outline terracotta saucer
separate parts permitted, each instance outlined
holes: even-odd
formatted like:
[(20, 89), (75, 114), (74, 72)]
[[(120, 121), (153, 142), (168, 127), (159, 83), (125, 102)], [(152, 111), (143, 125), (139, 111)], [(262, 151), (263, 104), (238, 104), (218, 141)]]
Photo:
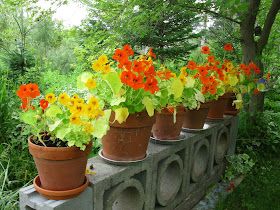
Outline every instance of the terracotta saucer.
[(183, 133), (181, 133), (179, 137), (176, 139), (159, 139), (155, 137), (151, 136), (150, 139), (151, 142), (155, 144), (161, 144), (165, 145), (170, 144), (175, 144), (184, 140), (186, 140), (186, 135)]
[(63, 191), (55, 191), (43, 189), (41, 186), (41, 184), (39, 176), (36, 176), (33, 181), (34, 188), (35, 188), (38, 193), (47, 198), (53, 200), (64, 200), (72, 198), (79, 195), (79, 194), (83, 192), (88, 185), (89, 183), (88, 179), (85, 175), (85, 179), (84, 184), (77, 188), (69, 190)]
[(124, 160), (115, 160), (108, 158), (103, 155), (103, 150), (101, 150), (103, 149), (99, 150), (98, 155), (106, 162), (114, 165), (118, 165), (122, 166), (129, 165), (141, 162), (145, 160), (148, 156), (147, 152), (146, 155), (143, 159), (137, 160), (129, 160), (131, 161), (127, 160), (128, 161)]

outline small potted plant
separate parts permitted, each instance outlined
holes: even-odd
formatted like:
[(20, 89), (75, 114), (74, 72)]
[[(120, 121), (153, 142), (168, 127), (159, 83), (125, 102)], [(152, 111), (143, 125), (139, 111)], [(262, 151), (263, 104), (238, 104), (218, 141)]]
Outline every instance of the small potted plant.
[(177, 77), (175, 73), (168, 69), (164, 65), (157, 71), (157, 75), (159, 83), (159, 87), (160, 89), (155, 95), (159, 104), (159, 109), (156, 115), (156, 121), (152, 128), (153, 138), (160, 140), (177, 140), (179, 139), (184, 118), (184, 108), (182, 105), (182, 95), (184, 86), (183, 81), (181, 81), (179, 77)]
[[(130, 45), (125, 45), (123, 48), (115, 50), (113, 57), (114, 62), (105, 55), (101, 55), (97, 60), (94, 60), (92, 67), (95, 73), (85, 72), (78, 78), (79, 88), (86, 88), (92, 93), (96, 93), (105, 106), (112, 111), (110, 119), (110, 129), (102, 139), (102, 155), (107, 159), (114, 161), (139, 161), (145, 158), (148, 145), (151, 133), (152, 126), (155, 122), (154, 111), (158, 103), (154, 95), (159, 89), (155, 68), (153, 62), (155, 55), (150, 48), (148, 53), (144, 55), (133, 56), (135, 54)], [(88, 88), (90, 83), (97, 84), (95, 89)]]
[(183, 103), (186, 109), (186, 113), (184, 122), (183, 127), (190, 129), (202, 129), (204, 125), (207, 116), (210, 108), (214, 102), (221, 96), (225, 93), (225, 89), (222, 80), (223, 78), (219, 77), (215, 71), (219, 63), (214, 56), (210, 55), (210, 50), (207, 46), (201, 47), (201, 51), (197, 57), (189, 61), (188, 64), (181, 69), (181, 74), (185, 81), (185, 85), (183, 95)]
[(21, 85), (17, 92), (22, 102), (21, 107), (20, 119), (27, 124), (26, 129), (30, 130), (31, 135), (28, 140), (29, 150), (34, 159), (39, 176), (34, 179), (34, 186), (37, 191), (48, 198), (57, 200), (70, 198), (75, 196), (82, 192), (88, 185), (88, 181), (85, 175), (87, 157), (91, 150), (92, 146), (92, 141), (96, 130), (100, 132), (98, 124), (102, 121), (102, 125), (104, 125), (104, 113), (98, 105), (98, 100), (92, 95), (87, 101), (76, 94), (71, 97), (66, 93), (62, 93), (58, 95), (49, 92), (45, 97), (42, 96), (37, 85), (31, 83)]

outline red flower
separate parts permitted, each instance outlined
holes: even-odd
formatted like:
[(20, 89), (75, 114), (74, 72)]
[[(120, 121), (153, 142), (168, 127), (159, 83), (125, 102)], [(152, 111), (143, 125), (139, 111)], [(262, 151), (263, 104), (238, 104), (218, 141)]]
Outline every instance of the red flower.
[(159, 90), (158, 84), (157, 80), (153, 77), (149, 77), (146, 81), (146, 83), (144, 85), (144, 90), (149, 91), (153, 94), (157, 91)]
[(189, 61), (187, 65), (187, 68), (191, 70), (197, 69), (196, 68), (197, 66), (195, 62), (193, 61)]
[(26, 86), (29, 92), (29, 96), (32, 98), (35, 98), (39, 96), (40, 94), (40, 92), (37, 84), (31, 83), (27, 84)]
[(123, 50), (125, 51), (128, 56), (133, 56), (134, 55), (134, 51), (133, 50), (129, 44), (127, 44), (123, 46)]
[(240, 65), (240, 69), (244, 70), (246, 67), (247, 66), (243, 63), (241, 64)]
[(127, 51), (125, 51), (121, 49), (116, 49), (114, 54), (112, 58), (117, 61), (122, 62), (128, 60), (128, 56), (126, 52)]
[(154, 53), (152, 48), (150, 48), (147, 54), (148, 56), (153, 58), (156, 59), (156, 54)]
[(215, 61), (215, 57), (211, 55), (209, 57), (208, 55), (208, 59), (207, 57), (209, 63), (214, 63)]
[(255, 91), (254, 92), (253, 91), (254, 95), (258, 95), (260, 92), (257, 88), (253, 90)]
[(22, 103), (20, 108), (23, 110), (27, 110), (28, 106), (28, 102), (29, 102), (27, 98), (22, 98)]
[(48, 106), (49, 104), (47, 100), (43, 99), (41, 99), (40, 102), (40, 106), (44, 111)]
[(149, 77), (157, 75), (156, 74), (155, 69), (153, 65), (149, 66), (149, 67), (144, 73), (146, 77)]
[(233, 49), (233, 47), (231, 43), (226, 43), (224, 46), (224, 50), (227, 51), (232, 51)]
[(201, 53), (206, 54), (210, 54), (210, 48), (207, 46), (202, 46), (201, 51)]
[(202, 76), (206, 76), (208, 73), (207, 69), (205, 68), (207, 67), (201, 66), (197, 69), (199, 70), (199, 74)]
[(136, 61), (136, 59), (133, 63), (133, 71), (140, 73), (142, 70), (143, 72), (144, 66), (142, 61)]
[(21, 85), (17, 91), (18, 98), (19, 96), (21, 99), (29, 97), (30, 93), (30, 91), (28, 87), (26, 87), (28, 86), (24, 84), (22, 85)]
[(136, 90), (144, 87), (143, 81), (143, 77), (140, 75), (136, 76), (135, 74), (132, 74), (132, 77), (129, 83), (129, 86)]
[(133, 73), (130, 71), (122, 71), (121, 76), (120, 75), (122, 83), (127, 84), (131, 81)]

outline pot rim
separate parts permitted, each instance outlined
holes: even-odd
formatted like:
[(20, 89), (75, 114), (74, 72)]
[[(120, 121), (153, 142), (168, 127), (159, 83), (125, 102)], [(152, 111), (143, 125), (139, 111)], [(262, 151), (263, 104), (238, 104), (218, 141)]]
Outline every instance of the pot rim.
[(90, 153), (92, 146), (92, 139), (90, 142), (86, 147), (86, 149), (84, 151), (79, 148), (75, 146), (69, 147), (49, 147), (41, 146), (34, 144), (31, 140), (31, 135), (28, 139), (28, 141), (29, 151), (31, 155), (37, 158), (39, 158), (51, 160), (63, 160), (72, 159), (84, 156), (86, 156)]

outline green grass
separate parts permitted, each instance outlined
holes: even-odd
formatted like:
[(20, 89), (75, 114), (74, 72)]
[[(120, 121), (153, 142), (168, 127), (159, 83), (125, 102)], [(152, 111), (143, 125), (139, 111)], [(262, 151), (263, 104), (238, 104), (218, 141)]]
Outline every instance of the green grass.
[(265, 152), (260, 154), (255, 158), (257, 158), (257, 162), (250, 174), (247, 175), (243, 181), (226, 199), (219, 202), (215, 210), (280, 210), (280, 160), (279, 156), (280, 152), (278, 148), (278, 151), (274, 153)]

